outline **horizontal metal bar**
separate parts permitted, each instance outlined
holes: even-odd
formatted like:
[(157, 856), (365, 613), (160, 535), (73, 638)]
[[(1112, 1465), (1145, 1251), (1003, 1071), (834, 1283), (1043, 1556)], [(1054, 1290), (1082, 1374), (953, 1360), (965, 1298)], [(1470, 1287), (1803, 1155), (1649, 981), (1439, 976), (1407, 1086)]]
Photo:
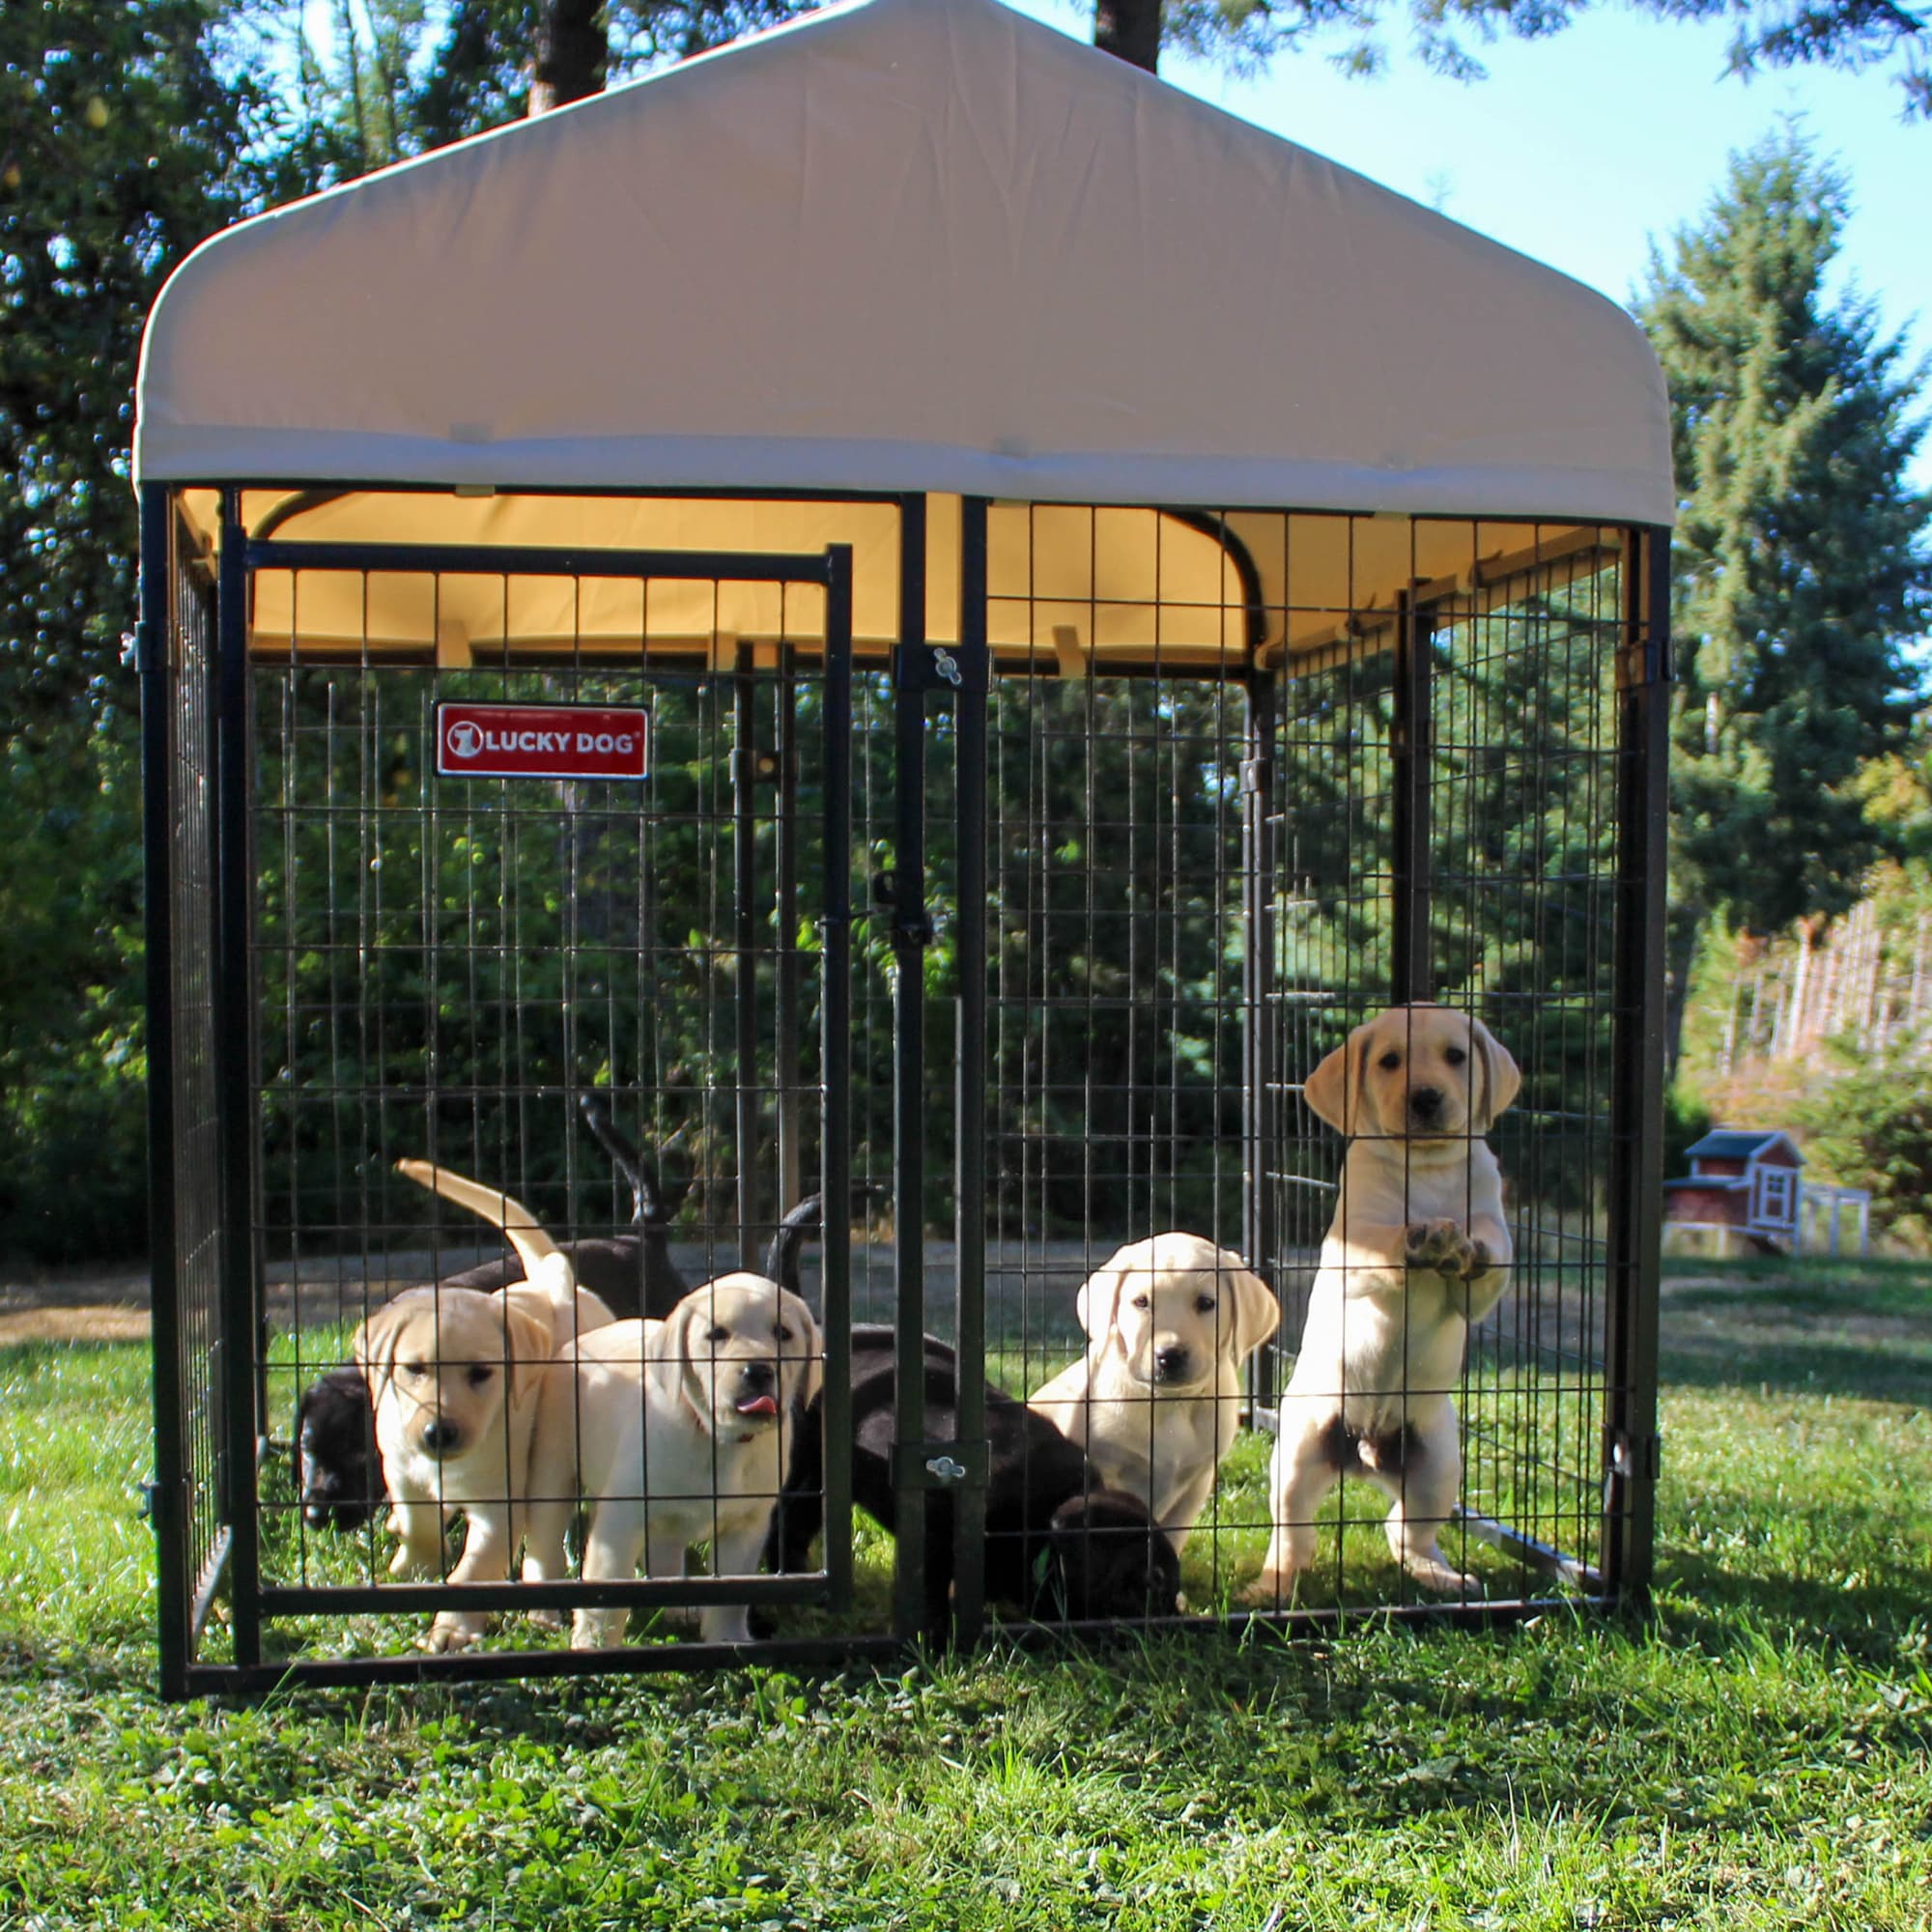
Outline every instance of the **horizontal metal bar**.
[(506, 1581), (467, 1584), (425, 1582), (367, 1585), (269, 1586), (259, 1593), (265, 1614), (297, 1615), (623, 1606), (697, 1606), (720, 1604), (815, 1604), (826, 1600), (830, 1582), (822, 1572), (782, 1577), (631, 1578), (603, 1580)]
[(233, 1531), (231, 1526), (224, 1526), (212, 1547), (201, 1573), (190, 1607), (188, 1633), (191, 1645), (201, 1636), (218, 1592), (232, 1552)]
[(830, 572), (823, 558), (815, 554), (712, 551), (630, 551), (606, 548), (305, 542), (270, 539), (245, 545), (245, 564), (250, 571), (315, 570), (388, 572), (396, 574), (632, 578), (827, 583)]
[(1480, 1540), (1547, 1575), (1574, 1583), (1587, 1591), (1596, 1592), (1605, 1588), (1602, 1574), (1590, 1564), (1459, 1503), (1453, 1519)]
[[(209, 1664), (189, 1666), (185, 1687), (187, 1696), (218, 1694), (259, 1695), (292, 1686), (345, 1689), (377, 1684), (512, 1680), (670, 1670), (691, 1671), (765, 1664), (836, 1671), (854, 1662), (910, 1658), (918, 1647), (894, 1635), (758, 1639), (743, 1645), (683, 1641), (582, 1650), (482, 1651), (348, 1659), (298, 1659), (248, 1667)], [(1246, 1611), (1232, 1616), (1087, 1621), (1072, 1624), (997, 1623), (987, 1629), (990, 1641), (1027, 1651), (1090, 1646), (1094, 1640), (1133, 1640), (1151, 1629), (1223, 1641), (1252, 1626), (1272, 1629), (1289, 1637), (1323, 1634), (1350, 1623), (1380, 1622), (1506, 1627), (1552, 1610), (1606, 1612), (1617, 1606), (1610, 1596), (1574, 1596), (1368, 1606), (1288, 1607), (1281, 1611)]]

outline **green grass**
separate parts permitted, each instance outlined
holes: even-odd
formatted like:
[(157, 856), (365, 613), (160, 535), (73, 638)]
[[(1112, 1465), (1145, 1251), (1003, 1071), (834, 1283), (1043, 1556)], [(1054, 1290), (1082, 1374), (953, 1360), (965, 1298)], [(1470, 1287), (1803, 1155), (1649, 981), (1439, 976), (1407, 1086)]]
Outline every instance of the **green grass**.
[(1358, 1928), (1932, 1927), (1932, 1269), (1807, 1264), (1679, 1268), (1667, 1282), (1659, 1597), (1641, 1628), (1550, 1612), (1528, 1628), (1492, 1634), (1359, 1625), (1315, 1641), (1198, 1636), (799, 1678), (781, 1672), (322, 1694), (167, 1708), (151, 1694), (147, 1549), (132, 1490), (147, 1467), (145, 1355), (132, 1348), (13, 1350), (0, 1362), (0, 1927), (673, 1926)]

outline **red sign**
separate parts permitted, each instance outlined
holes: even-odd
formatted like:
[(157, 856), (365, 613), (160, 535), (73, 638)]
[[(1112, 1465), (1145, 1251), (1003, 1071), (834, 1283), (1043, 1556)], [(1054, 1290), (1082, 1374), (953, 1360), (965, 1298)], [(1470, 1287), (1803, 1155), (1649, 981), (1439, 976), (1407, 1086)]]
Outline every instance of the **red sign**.
[(641, 780), (648, 772), (648, 714), (643, 708), (447, 702), (437, 704), (437, 769), (440, 775), (455, 777)]

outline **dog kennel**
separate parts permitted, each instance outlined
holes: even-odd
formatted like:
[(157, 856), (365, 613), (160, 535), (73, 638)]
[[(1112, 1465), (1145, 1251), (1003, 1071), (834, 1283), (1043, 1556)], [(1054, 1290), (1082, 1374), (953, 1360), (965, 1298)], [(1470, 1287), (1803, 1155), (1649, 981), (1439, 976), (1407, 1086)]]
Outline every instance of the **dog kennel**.
[[(1654, 1483), (1669, 456), (1662, 381), (1640, 332), (1607, 300), (1441, 217), (986, 0), (864, 0), (248, 222), (199, 249), (163, 291), (145, 344), (136, 425), (149, 903), (158, 1613), (165, 1690), (847, 1656), (922, 1634), (926, 1508), (952, 1516), (956, 1634), (1041, 1629), (983, 1592), (988, 1386), (1025, 1396), (1081, 1352), (1075, 1291), (1122, 1244), (1184, 1228), (1244, 1259), (1281, 1302), (1280, 1332), (1243, 1363), (1243, 1428), (1182, 1561), (1188, 1617), (1512, 1616), (1554, 1601), (1609, 1606), (1646, 1588)], [(414, 1155), (506, 1190), (559, 1238), (625, 1236), (631, 1196), (576, 1121), (594, 1092), (657, 1172), (668, 1247), (688, 1282), (756, 1261), (788, 1207), (823, 1195), (824, 1242), (803, 1280), (825, 1348), (824, 1552), (803, 1573), (459, 1586), (503, 1624), (483, 1647), (433, 1658), (416, 1641), (458, 1585), (389, 1580), (381, 1515), (350, 1532), (306, 1523), (287, 1469), (297, 1401), (386, 1298), (501, 1251), (496, 1234), (396, 1174)], [(1292, 1605), (1240, 1605), (1267, 1531), (1266, 1428), (1296, 1342), (1343, 1151), (1301, 1096), (1319, 1059), (1381, 1007), (1430, 999), (1480, 1015), (1517, 1058), (1522, 1094), (1491, 1135), (1512, 1190), (1513, 1287), (1472, 1335), (1456, 1392), (1466, 1463), (1453, 1542), (1476, 1584), (1445, 1601), (1390, 1564), (1376, 1493), (1345, 1484)], [(847, 1409), (852, 1321), (896, 1326), (895, 1538), (855, 1518)], [(576, 1652), (519, 1613), (611, 1603), (655, 1610), (727, 1597), (774, 1627), (746, 1652), (639, 1623), (621, 1650)], [(957, 1350), (957, 1419), (929, 1430), (918, 1367), (927, 1332)]]

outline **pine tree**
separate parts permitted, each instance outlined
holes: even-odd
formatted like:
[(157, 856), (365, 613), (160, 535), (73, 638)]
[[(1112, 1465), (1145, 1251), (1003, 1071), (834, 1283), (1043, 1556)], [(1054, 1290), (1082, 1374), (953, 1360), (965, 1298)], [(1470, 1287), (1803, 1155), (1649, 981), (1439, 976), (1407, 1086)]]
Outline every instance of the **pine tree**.
[(1880, 338), (1872, 303), (1854, 293), (1831, 298), (1824, 286), (1849, 210), (1844, 181), (1789, 129), (1738, 156), (1700, 223), (1678, 233), (1668, 258), (1655, 250), (1639, 312), (1670, 383), (1680, 509), (1673, 568), (1678, 680), (1672, 722), (1672, 992), (1687, 985), (1699, 932), (1715, 918), (1749, 934), (1770, 934), (1801, 919), (1824, 921), (1849, 907), (1882, 843), (1856, 783), (1861, 765), (1896, 745), (1908, 722), (1914, 677), (1901, 649), (1932, 617), (1931, 500), (1909, 486), (1906, 472), (1926, 427), (1912, 414), (1926, 373), (1906, 363), (1900, 338)]

